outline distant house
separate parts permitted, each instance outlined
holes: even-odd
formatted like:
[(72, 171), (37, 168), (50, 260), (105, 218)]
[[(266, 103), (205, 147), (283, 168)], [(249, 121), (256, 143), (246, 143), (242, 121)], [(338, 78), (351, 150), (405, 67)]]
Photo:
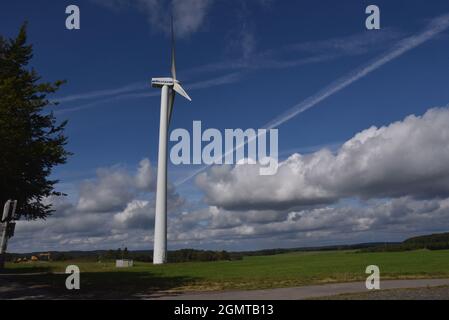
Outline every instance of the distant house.
[(42, 261), (42, 257), (43, 257), (47, 258), (43, 260), (46, 261), (51, 261), (51, 253), (49, 252), (47, 253), (40, 253), (39, 256)]
[(116, 267), (119, 268), (124, 268), (133, 267), (133, 260), (116, 260)]

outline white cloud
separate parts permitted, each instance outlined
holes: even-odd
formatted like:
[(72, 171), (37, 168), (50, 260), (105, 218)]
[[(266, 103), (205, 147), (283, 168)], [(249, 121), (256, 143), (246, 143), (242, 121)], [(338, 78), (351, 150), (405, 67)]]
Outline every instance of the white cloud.
[(87, 212), (109, 212), (113, 210), (120, 210), (140, 192), (154, 190), (155, 182), (155, 178), (152, 173), (152, 168), (148, 159), (145, 159), (140, 162), (137, 172), (134, 176), (130, 175), (126, 170), (120, 167), (106, 168), (98, 169), (96, 179), (83, 182), (80, 187), (77, 210)]
[(208, 11), (214, 0), (175, 0), (171, 1), (167, 0), (93, 0), (94, 2), (104, 6), (116, 12), (120, 11), (129, 6), (136, 8), (146, 16), (152, 28), (166, 33), (170, 33), (170, 22), (171, 12), (172, 8), (175, 22), (176, 34), (180, 37), (185, 37), (190, 35), (199, 30), (205, 19)]
[(343, 145), (335, 154), (326, 149), (307, 155), (294, 154), (279, 165), (278, 173), (274, 176), (260, 176), (258, 165), (241, 165), (233, 167), (216, 167), (198, 176), (196, 181), (198, 186), (205, 192), (207, 203), (229, 209), (284, 209), (302, 206), (331, 203), (341, 198), (351, 197), (372, 198), (411, 196), (423, 198), (444, 197), (449, 196), (449, 108), (436, 108), (428, 111), (422, 116), (410, 116), (401, 121), (380, 128), (372, 127), (357, 134)]
[[(171, 212), (169, 216), (168, 231), (170, 248), (194, 247), (236, 250), (246, 248), (250, 249), (259, 248), (295, 246), (308, 246), (360, 242), (401, 240), (413, 235), (445, 231), (449, 226), (449, 199), (416, 200), (406, 196), (396, 199), (386, 200), (341, 202), (337, 205), (316, 207), (297, 210), (253, 210), (229, 211), (212, 206), (187, 212)], [(27, 222), (23, 221), (18, 223), (16, 235), (11, 241), (11, 250), (29, 251), (34, 250), (87, 250), (116, 248), (124, 245), (134, 249), (152, 249), (152, 209), (151, 201), (136, 201), (131, 202), (122, 212), (113, 214), (93, 214), (80, 212), (69, 218), (56, 215), (46, 221)]]
[[(408, 37), (398, 42), (389, 50), (385, 53), (374, 59), (367, 64), (350, 72), (346, 75), (336, 80), (326, 87), (292, 107), (263, 126), (264, 128), (269, 129), (276, 128), (287, 122), (293, 118), (314, 107), (324, 100), (347, 87), (357, 81), (361, 79), (390, 62), (400, 57), (407, 52), (427, 42), (449, 28), (449, 14), (444, 14), (431, 20), (427, 26), (423, 31)], [(177, 184), (178, 186), (186, 182), (210, 166), (205, 166), (194, 174), (188, 177)], [(312, 57), (307, 63), (314, 62), (316, 57)], [(318, 61), (322, 61), (321, 58), (318, 57)], [(230, 69), (230, 66), (225, 67)]]
[(155, 189), (155, 182), (156, 180), (149, 159), (144, 159), (139, 163), (139, 167), (137, 173), (134, 178), (134, 182), (137, 188), (141, 190), (146, 190), (151, 191)]
[(175, 25), (176, 31), (178, 35), (182, 37), (187, 36), (197, 31), (201, 26), (205, 19), (207, 13), (210, 7), (214, 0), (173, 0), (173, 4)]
[[(371, 238), (375, 241), (396, 239), (403, 239), (409, 235), (425, 232), (444, 231), (449, 225), (449, 199), (439, 200), (415, 200), (408, 197), (383, 201), (361, 202), (335, 206), (325, 206), (300, 210), (284, 211), (279, 211), (270, 219), (264, 220), (267, 212), (255, 211), (228, 211), (214, 207), (185, 214), (177, 218), (178, 224), (171, 227), (171, 240), (175, 242), (190, 243), (206, 241), (217, 241), (223, 245), (229, 242), (243, 243), (252, 239), (274, 243), (274, 247), (279, 247), (288, 243), (293, 243), (297, 246), (309, 246), (324, 242), (328, 240), (333, 244), (343, 241), (367, 241)], [(193, 220), (203, 221), (194, 227), (189, 223)], [(434, 224), (436, 220), (440, 221), (438, 225)], [(261, 219), (254, 219), (257, 214)]]
[(127, 206), (123, 211), (114, 215), (114, 219), (117, 224), (124, 228), (133, 229), (145, 229), (149, 230), (152, 228), (154, 221), (154, 203), (150, 203), (149, 201), (133, 200)]
[[(155, 205), (154, 201), (155, 179), (154, 171), (148, 159), (142, 159), (134, 173), (130, 173), (122, 166), (115, 166), (97, 170), (97, 176), (78, 185), (79, 200), (74, 203), (64, 197), (50, 197), (44, 200), (53, 206), (55, 213), (46, 220), (32, 221), (18, 221), (16, 235), (10, 242), (12, 250), (69, 250), (73, 249), (88, 250), (103, 248), (115, 248), (127, 243), (130, 247), (135, 246), (152, 248), (152, 244), (148, 242), (148, 237), (153, 231)], [(168, 208), (170, 215), (176, 214), (186, 202), (176, 191), (172, 186), (168, 186)]]

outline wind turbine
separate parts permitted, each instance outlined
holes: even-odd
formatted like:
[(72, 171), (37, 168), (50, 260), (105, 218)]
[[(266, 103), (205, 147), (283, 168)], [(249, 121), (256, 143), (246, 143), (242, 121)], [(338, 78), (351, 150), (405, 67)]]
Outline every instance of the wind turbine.
[(157, 88), (161, 88), (160, 126), (159, 135), (158, 167), (157, 180), (155, 222), (154, 242), (153, 264), (163, 264), (167, 262), (167, 142), (168, 130), (171, 120), (176, 93), (182, 96), (188, 100), (192, 101), (177, 79), (176, 70), (175, 38), (174, 34), (173, 18), (171, 24), (172, 49), (171, 66), (171, 77), (161, 78), (152, 78), (152, 87)]

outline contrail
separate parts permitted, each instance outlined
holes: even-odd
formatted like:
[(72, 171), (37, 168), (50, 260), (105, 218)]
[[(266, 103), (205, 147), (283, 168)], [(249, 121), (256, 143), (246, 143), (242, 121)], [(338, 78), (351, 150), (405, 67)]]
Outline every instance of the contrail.
[(72, 102), (80, 100), (97, 98), (101, 98), (107, 96), (111, 96), (130, 92), (145, 89), (148, 85), (145, 83), (134, 83), (118, 88), (110, 89), (93, 91), (85, 93), (76, 94), (53, 99), (59, 103), (65, 103)]
[[(70, 102), (74, 100), (94, 98), (99, 96), (112, 95), (112, 97), (102, 99), (76, 107), (59, 109), (54, 112), (56, 114), (63, 114), (88, 109), (111, 102), (127, 99), (134, 99), (150, 97), (160, 96), (159, 92), (129, 92), (131, 88), (134, 91), (135, 85), (130, 85), (117, 89), (99, 91), (83, 94), (75, 95), (60, 99), (58, 102)], [(186, 86), (186, 89), (193, 90), (199, 90), (233, 83), (240, 80), (242, 72), (235, 72), (233, 73), (203, 81), (196, 82)]]
[[(449, 27), (449, 14), (445, 14), (432, 20), (426, 28), (421, 32), (404, 39), (397, 43), (392, 49), (376, 58), (370, 62), (363, 66), (338, 79), (320, 91), (294, 106), (282, 114), (266, 124), (263, 128), (268, 129), (276, 128), (296, 116), (317, 105), (317, 104), (371, 73), (387, 63), (401, 56), (410, 50), (415, 48), (424, 43), (445, 30)], [(180, 186), (211, 166), (211, 165), (202, 167), (187, 177), (175, 183), (175, 186)], [(233, 151), (234, 151), (241, 146), (236, 146)]]
[(343, 89), (389, 62), (399, 57), (410, 50), (426, 42), (449, 27), (449, 13), (432, 20), (428, 27), (422, 32), (402, 40), (388, 52), (373, 60), (365, 66), (361, 67), (338, 79), (325, 88), (321, 90), (316, 94), (308, 98), (266, 124), (266, 128), (269, 129), (277, 127), (299, 114), (313, 107), (320, 102)]

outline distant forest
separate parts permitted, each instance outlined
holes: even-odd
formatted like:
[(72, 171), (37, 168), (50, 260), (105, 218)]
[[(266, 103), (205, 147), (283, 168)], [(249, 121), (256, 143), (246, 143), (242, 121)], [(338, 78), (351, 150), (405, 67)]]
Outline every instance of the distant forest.
[(440, 233), (438, 234), (434, 234), (415, 237), (410, 238), (406, 240), (401, 243), (387, 243), (387, 244), (370, 247), (365, 248), (360, 251), (365, 252), (387, 252), (406, 251), (422, 249), (435, 250), (440, 250), (449, 249), (449, 233)]

